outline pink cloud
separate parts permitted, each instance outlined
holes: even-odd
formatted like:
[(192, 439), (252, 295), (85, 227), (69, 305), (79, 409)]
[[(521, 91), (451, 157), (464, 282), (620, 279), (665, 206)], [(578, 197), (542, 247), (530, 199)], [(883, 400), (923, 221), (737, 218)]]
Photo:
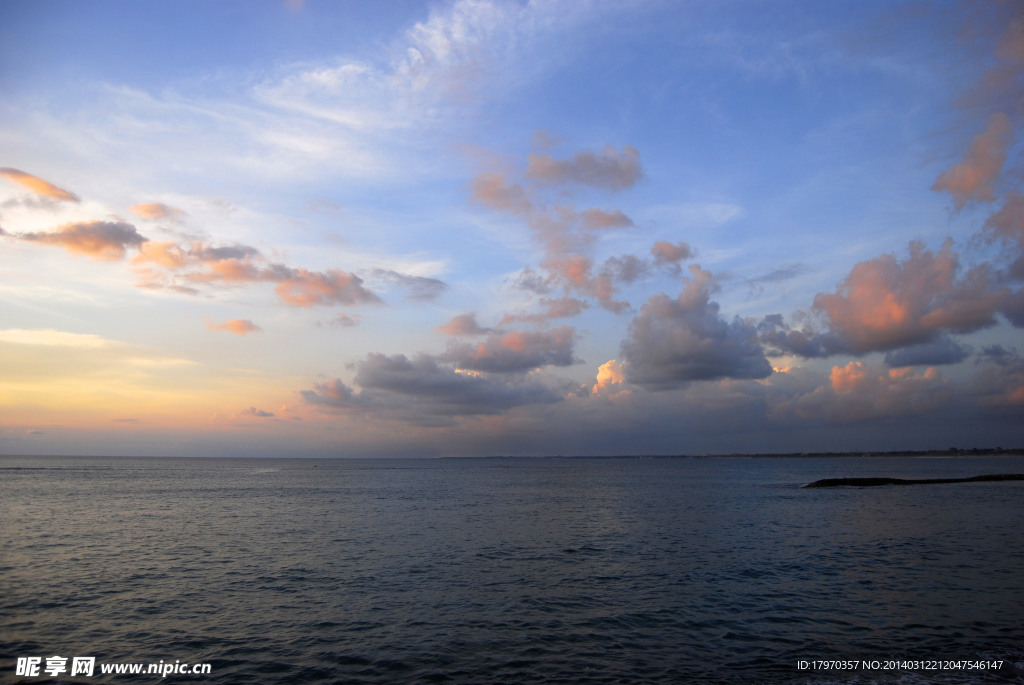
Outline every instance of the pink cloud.
[(568, 183), (573, 183), (610, 190), (620, 190), (631, 187), (636, 184), (643, 174), (639, 153), (635, 148), (625, 145), (620, 152), (610, 145), (597, 153), (586, 151), (575, 154), (571, 160), (558, 160), (547, 154), (530, 154), (526, 177), (536, 181), (554, 185)]
[(474, 337), (487, 334), (492, 331), (492, 329), (479, 326), (474, 313), (466, 313), (452, 318), (449, 322), (437, 328), (438, 331), (454, 337)]
[(311, 272), (302, 268), (291, 270), (290, 275), (279, 283), (275, 290), (282, 300), (291, 305), (303, 307), (337, 304), (350, 305), (362, 303), (375, 303), (381, 301), (376, 295), (364, 287), (360, 278), (356, 275), (338, 270), (329, 269), (325, 272)]
[(53, 200), (65, 202), (80, 202), (79, 196), (40, 178), (17, 169), (0, 167), (0, 176), (11, 182), (29, 190), (36, 194)]
[(958, 257), (952, 250), (952, 242), (948, 240), (937, 254), (927, 250), (921, 242), (911, 242), (909, 257), (901, 262), (890, 254), (856, 264), (835, 294), (817, 294), (813, 307), (826, 317), (831, 330), (855, 353), (889, 349), (929, 341), (945, 330), (962, 333), (978, 330), (996, 324), (994, 314), (1004, 305), (1009, 294), (1007, 289), (994, 287), (987, 268), (983, 266), (972, 270), (962, 279), (957, 279)]
[(533, 332), (519, 331), (492, 334), (486, 341), (474, 345), (462, 343), (450, 343), (444, 359), (462, 369), (487, 372), (522, 372), (549, 365), (566, 366), (576, 362), (573, 352), (576, 330), (569, 326), (561, 326), (550, 330)]
[(1012, 137), (1012, 129), (1010, 120), (1005, 114), (997, 113), (991, 117), (988, 129), (976, 137), (964, 159), (940, 175), (933, 186), (933, 190), (946, 192), (953, 196), (956, 207), (960, 209), (969, 201), (991, 202), (995, 200), (993, 184), (1001, 172), (1006, 159), (1007, 148)]
[(243, 336), (248, 334), (262, 332), (261, 328), (250, 320), (246, 319), (232, 319), (227, 321), (221, 322), (207, 321), (207, 327), (211, 330), (229, 332), (234, 334)]
[(651, 254), (656, 265), (663, 267), (668, 267), (678, 273), (680, 262), (690, 259), (693, 254), (693, 251), (690, 245), (684, 242), (672, 243), (665, 241), (656, 241), (651, 249)]
[(533, 205), (526, 192), (520, 185), (513, 183), (508, 183), (504, 175), (491, 172), (484, 172), (477, 175), (471, 182), (471, 198), (475, 201), (492, 209), (520, 214), (526, 214), (533, 210)]

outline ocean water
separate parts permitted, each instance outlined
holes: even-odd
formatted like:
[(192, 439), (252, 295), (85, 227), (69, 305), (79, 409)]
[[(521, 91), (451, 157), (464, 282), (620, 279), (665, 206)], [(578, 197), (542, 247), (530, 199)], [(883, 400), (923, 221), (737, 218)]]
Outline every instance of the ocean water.
[[(1024, 457), (959, 458), (451, 459), (432, 460), (162, 459), (1, 457), (0, 462), (0, 682), (407, 683), (931, 683), (1024, 682), (1024, 482), (1008, 482), (802, 490), (807, 481), (843, 476), (953, 477), (1024, 471)], [(96, 656), (96, 663), (209, 663), (209, 675), (18, 676), (17, 657)], [(907, 668), (898, 661), (939, 662), (1003, 662), (1000, 670)], [(798, 667), (821, 660), (880, 662), (846, 671)]]

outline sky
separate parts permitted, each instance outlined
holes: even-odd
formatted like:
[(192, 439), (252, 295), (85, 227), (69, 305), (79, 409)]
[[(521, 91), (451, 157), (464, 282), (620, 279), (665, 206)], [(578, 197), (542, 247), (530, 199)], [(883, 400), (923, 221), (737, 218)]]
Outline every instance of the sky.
[(152, 3), (128, 1), (0, 0), (0, 454), (221, 456), (663, 455), (1012, 447), (1024, 446), (1024, 4), (1018, 2), (457, 0), (453, 2), (284, 0)]

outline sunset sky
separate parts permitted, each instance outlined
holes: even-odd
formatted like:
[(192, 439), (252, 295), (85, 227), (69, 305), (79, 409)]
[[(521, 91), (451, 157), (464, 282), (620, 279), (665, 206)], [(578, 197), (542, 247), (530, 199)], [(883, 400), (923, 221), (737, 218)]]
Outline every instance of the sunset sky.
[(147, 2), (0, 0), (0, 453), (218, 456), (583, 455), (934, 449), (1024, 445), (1024, 29), (1024, 4), (1011, 2), (561, 1), (353, 2), (317, 0)]

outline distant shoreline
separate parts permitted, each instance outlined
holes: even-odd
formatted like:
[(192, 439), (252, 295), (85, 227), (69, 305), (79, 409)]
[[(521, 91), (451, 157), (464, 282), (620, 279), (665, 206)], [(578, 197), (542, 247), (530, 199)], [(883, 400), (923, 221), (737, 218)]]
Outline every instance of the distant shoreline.
[(421, 456), (400, 455), (390, 456), (315, 456), (247, 455), (229, 456), (139, 455), (11, 454), (0, 454), (0, 458), (54, 458), (77, 459), (281, 459), (314, 460), (357, 459), (369, 460), (378, 459), (419, 459), (430, 460), (443, 459), (447, 460), (470, 459), (712, 459), (745, 458), (766, 459), (798, 458), (914, 457), (925, 458), (962, 457), (1024, 456), (1024, 447), (1014, 448), (950, 448), (943, 450), (846, 451), (836, 452), (739, 453), (667, 454), (635, 454), (601, 455), (574, 454), (542, 455)]

